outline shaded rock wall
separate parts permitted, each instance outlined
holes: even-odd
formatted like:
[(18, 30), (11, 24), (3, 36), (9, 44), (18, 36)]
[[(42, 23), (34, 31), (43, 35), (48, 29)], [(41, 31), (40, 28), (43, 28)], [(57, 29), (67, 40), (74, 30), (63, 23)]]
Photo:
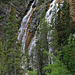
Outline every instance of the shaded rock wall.
[[(39, 0), (37, 4), (35, 4), (36, 8), (31, 17), (28, 25), (28, 29), (26, 30), (30, 29), (29, 34), (28, 32), (28, 36), (26, 40), (25, 48), (27, 49), (31, 41), (35, 34), (35, 31), (37, 31), (37, 28), (39, 24), (40, 19), (43, 9), (46, 11), (48, 10), (50, 4), (53, 0), (52, 1), (48, 0), (45, 0), (45, 1), (40, 4), (42, 5), (39, 5)], [(33, 6), (33, 8), (34, 8), (34, 7)]]
[(28, 8), (31, 3), (31, 1), (34, 1), (32, 0), (3, 0), (5, 1), (1, 0), (0, 1), (0, 34), (3, 39), (5, 37), (6, 27), (7, 22), (8, 24), (8, 20), (10, 13), (10, 8), (12, 3), (14, 8), (15, 8), (16, 12), (16, 18), (17, 16), (19, 27), (21, 24), (22, 19), (27, 11)]
[[(27, 49), (30, 43), (32, 38), (33, 38), (34, 35), (36, 30), (36, 31), (39, 24), (39, 21), (40, 21), (40, 16), (41, 16), (41, 13), (44, 8), (47, 11), (49, 7), (49, 5), (53, 0), (46, 0), (40, 6), (38, 1), (38, 4), (37, 3), (36, 10), (33, 13), (32, 17), (31, 17), (30, 26), (29, 27), (30, 28), (30, 31), (26, 41), (26, 45)], [(75, 7), (74, 3), (75, 4), (75, 1), (72, 0), (69, 0), (70, 3), (70, 13), (72, 18), (72, 23), (73, 23), (73, 25), (75, 25), (75, 8), (74, 7)], [(58, 3), (58, 2), (62, 2), (63, 0), (56, 0), (56, 3)], [(67, 0), (68, 1), (68, 0)], [(39, 5), (39, 6), (38, 5)]]
[[(34, 0), (24, 0), (24, 2), (23, 2), (20, 0), (14, 0), (12, 1), (10, 0), (5, 3), (2, 2), (2, 0), (0, 2), (0, 16), (3, 16), (1, 17), (0, 18), (0, 27), (3, 27), (1, 31), (0, 29), (0, 35), (1, 35), (5, 36), (2, 34), (4, 34), (6, 30), (5, 30), (4, 26), (5, 28), (5, 26), (8, 22), (9, 15), (10, 11), (10, 7), (11, 3), (12, 3), (17, 12), (16, 15), (17, 19), (18, 17), (19, 22), (19, 26), (22, 24), (20, 24), (22, 20), (22, 19), (29, 9), (31, 4), (33, 1)], [(54, 0), (42, 0), (41, 4), (40, 1), (41, 0), (38, 0), (38, 1), (37, 5), (36, 2), (34, 6), (33, 7), (34, 9), (36, 6), (36, 9), (33, 13), (31, 17), (28, 25), (28, 29), (26, 30), (30, 29), (28, 35), (27, 39), (26, 40), (26, 47), (27, 49), (31, 41), (34, 36), (35, 32), (36, 31), (39, 24), (41, 13), (42, 15), (42, 11), (44, 8), (46, 12), (47, 11), (49, 7), (49, 4)], [(70, 10), (71, 14), (70, 12), (72, 18), (72, 22), (74, 26), (75, 24), (75, 7), (74, 3), (75, 5), (75, 0), (69, 0), (70, 4)], [(58, 1), (62, 2), (64, 0), (56, 0), (56, 3), (60, 2)]]
[[(26, 48), (28, 48), (29, 44), (30, 44), (32, 38), (32, 39), (35, 33), (35, 32), (36, 31), (39, 24), (39, 21), (40, 21), (40, 16), (41, 16), (41, 13), (44, 8), (47, 11), (49, 7), (49, 5), (53, 0), (47, 0), (43, 2), (40, 6), (38, 1), (38, 4), (37, 3), (36, 10), (33, 12), (33, 15), (31, 16), (31, 19), (29, 24), (29, 28), (30, 28), (29, 34), (29, 33), (26, 41)], [(69, 0), (70, 3), (70, 11), (71, 13), (70, 13), (72, 18), (72, 23), (75, 25), (75, 17), (74, 14), (75, 14), (75, 9), (74, 9), (74, 1), (73, 0)], [(58, 3), (58, 2), (62, 2), (62, 0), (56, 0), (56, 3)], [(67, 0), (68, 1), (68, 0)], [(38, 5), (39, 5), (39, 6)]]

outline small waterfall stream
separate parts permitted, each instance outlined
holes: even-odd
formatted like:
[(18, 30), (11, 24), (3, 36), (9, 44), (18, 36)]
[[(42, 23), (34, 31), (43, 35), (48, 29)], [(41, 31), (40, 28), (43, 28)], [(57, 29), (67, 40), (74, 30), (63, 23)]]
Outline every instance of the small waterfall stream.
[[(22, 42), (22, 47), (21, 47), (23, 52), (25, 53), (26, 40), (28, 36), (29, 30), (31, 29), (28, 28), (28, 24), (33, 13), (33, 12), (36, 8), (37, 7), (33, 8), (33, 7), (36, 3), (37, 5), (38, 0), (34, 0), (30, 7), (30, 8), (26, 15), (23, 17), (20, 28), (19, 29), (18, 36), (18, 40)], [(35, 37), (34, 37), (31, 42), (28, 48), (28, 53), (30, 56), (32, 48), (35, 46)], [(23, 64), (22, 68), (27, 69), (26, 64), (27, 66), (27, 59), (25, 55), (25, 61), (26, 61), (24, 65)], [(24, 74), (27, 75), (28, 75), (28, 73)], [(29, 64), (31, 64), (30, 62)], [(30, 61), (31, 61), (31, 60), (30, 59)]]
[(29, 55), (31, 55), (32, 49), (36, 46), (35, 41), (36, 43), (36, 32), (32, 40), (31, 41), (31, 42), (28, 48), (29, 52)]
[[(56, 16), (54, 16), (55, 12), (54, 11), (58, 12), (59, 8), (58, 10), (58, 4), (55, 4), (56, 0), (53, 0), (53, 1), (50, 5), (49, 9), (46, 13), (45, 17), (46, 21), (47, 22), (49, 26), (53, 26), (50, 24), (53, 17), (55, 19)], [(38, 33), (36, 33), (33, 39), (30, 44), (28, 50), (29, 48), (29, 56), (31, 53), (32, 49), (36, 46), (35, 41), (36, 43), (36, 34)], [(49, 53), (50, 53), (54, 54), (52, 52), (52, 48), (49, 44)], [(48, 37), (48, 42), (50, 45), (51, 42), (50, 41), (52, 37), (48, 36), (47, 39)], [(54, 30), (52, 30), (48, 32), (48, 34), (52, 34), (52, 31)], [(49, 61), (54, 58), (52, 56), (50, 60), (49, 58)], [(53, 64), (53, 61), (51, 61), (51, 64)], [(54, 21), (54, 20), (53, 19), (53, 21)]]
[(32, 2), (34, 3), (32, 3), (30, 8), (26, 15), (24, 16), (22, 21), (21, 26), (19, 30), (18, 40), (21, 41), (22, 41), (22, 51), (25, 52), (25, 49), (26, 39), (28, 35), (29, 30), (27, 31), (28, 24), (31, 16), (33, 12), (33, 11), (36, 9), (32, 8), (35, 2), (35, 0)]
[[(53, 17), (53, 22), (55, 18), (54, 14), (55, 14), (55, 10), (57, 12), (58, 11), (57, 8), (58, 8), (58, 4), (55, 4), (56, 0), (53, 0), (53, 2), (50, 4), (49, 10), (46, 12), (46, 16), (45, 16), (46, 21), (48, 24), (49, 27), (51, 26), (52, 27), (52, 25), (50, 24)], [(50, 44), (52, 43), (50, 41), (52, 38), (51, 36), (47, 36), (48, 42)], [(53, 54), (52, 52), (52, 47), (49, 45), (49, 53), (52, 53)], [(53, 30), (48, 31), (48, 35), (52, 34), (52, 32)], [(49, 61), (54, 58), (53, 57), (49, 58)], [(53, 61), (51, 61), (51, 64), (53, 64)], [(57, 10), (57, 11), (56, 10)], [(50, 63), (50, 62), (49, 63)]]
[[(53, 1), (50, 5), (49, 9), (46, 13), (45, 20), (46, 18), (46, 22), (47, 22), (49, 27), (52, 27), (51, 22), (52, 18), (55, 23), (55, 19), (57, 15), (58, 10), (59, 11), (58, 7), (58, 3), (55, 2), (58, 0), (53, 0)], [(53, 38), (49, 36), (47, 37), (48, 39), (48, 43), (51, 44), (50, 40)], [(50, 45), (49, 46), (49, 53), (52, 53), (52, 49)], [(52, 31), (54, 30), (52, 30), (48, 32), (48, 34), (52, 34)], [(64, 4), (60, 4), (61, 8), (63, 5)], [(62, 3), (64, 2), (63, 0)], [(51, 57), (51, 59), (52, 59), (52, 58)], [(52, 61), (52, 63), (53, 63), (53, 62)]]

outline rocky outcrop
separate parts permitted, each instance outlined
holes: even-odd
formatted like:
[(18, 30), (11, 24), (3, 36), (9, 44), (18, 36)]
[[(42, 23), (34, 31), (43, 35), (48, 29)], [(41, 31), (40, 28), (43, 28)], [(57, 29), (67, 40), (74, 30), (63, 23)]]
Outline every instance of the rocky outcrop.
[(21, 24), (21, 22), (23, 17), (27, 11), (28, 7), (29, 7), (33, 0), (21, 0), (23, 1), (19, 0), (0, 0), (0, 24), (1, 30), (0, 31), (0, 35), (3, 35), (0, 37), (6, 37), (4, 35), (6, 31), (6, 25), (8, 22), (9, 17), (10, 13), (10, 9), (11, 5), (12, 4), (16, 11), (16, 18), (17, 16), (19, 27)]
[[(19, 26), (22, 24), (20, 24), (22, 20), (22, 19), (24, 16), (24, 14), (25, 16), (30, 7), (32, 2), (34, 1), (32, 0), (24, 0), (24, 2), (20, 0), (16, 0), (10, 1), (10, 0), (3, 2), (2, 1), (2, 0), (0, 2), (0, 17), (1, 15), (0, 20), (0, 27), (4, 26), (8, 23), (8, 19), (10, 14), (9, 15), (10, 11), (10, 7), (11, 3), (12, 3), (17, 12), (16, 15), (17, 19), (18, 17), (19, 22)], [(50, 3), (54, 0), (42, 0), (40, 4), (40, 0), (38, 0), (38, 3), (34, 3), (36, 4), (32, 7), (35, 8), (36, 6), (36, 8), (31, 17), (28, 25), (28, 29), (26, 30), (29, 30), (28, 36), (26, 40), (26, 47), (28, 48), (29, 45), (35, 33), (35, 31), (36, 31), (39, 24), (41, 14), (42, 14), (43, 9), (45, 9), (45, 11), (47, 11), (49, 7)], [(75, 4), (74, 6), (75, 2), (74, 0), (69, 0), (70, 4), (70, 10), (71, 14), (70, 12), (72, 18), (72, 22), (74, 26), (75, 24)], [(56, 0), (56, 3), (64, 1), (62, 0)], [(1, 33), (5, 31), (4, 28), (2, 32), (0, 30), (0, 34), (4, 34), (5, 33)]]
[[(34, 37), (35, 34), (35, 31), (37, 31), (37, 28), (39, 24), (39, 21), (40, 21), (40, 16), (41, 16), (43, 9), (45, 9), (46, 12), (48, 9), (51, 2), (54, 0), (51, 1), (50, 0), (47, 0), (40, 5), (39, 5), (39, 2), (37, 4), (35, 4), (36, 8), (32, 15), (28, 25), (28, 29), (27, 30), (29, 29), (30, 30), (28, 34), (28, 36), (26, 40), (26, 46), (25, 47), (26, 47), (26, 50), (28, 47), (33, 37)], [(39, 6), (38, 5), (39, 5)], [(34, 8), (34, 7), (33, 8)]]
[[(50, 3), (54, 0), (49, 1), (51, 0), (48, 0), (44, 1), (40, 6), (39, 3), (37, 4), (36, 9), (33, 13), (30, 20), (29, 25), (30, 30), (28, 36), (26, 40), (26, 45), (27, 49), (29, 45), (31, 41), (31, 39), (32, 39), (34, 35), (36, 30), (37, 30), (38, 24), (39, 26), (40, 17), (42, 13), (41, 13), (44, 8), (46, 11), (47, 11), (49, 7)], [(74, 8), (74, 4), (73, 0), (69, 0), (70, 3), (70, 10), (71, 14), (70, 12), (72, 18), (72, 22), (75, 26), (75, 20), (74, 13), (75, 15)], [(56, 0), (56, 3), (62, 2), (62, 0)], [(39, 6), (38, 7), (38, 5), (39, 5)], [(68, 1), (68, 0), (67, 0), (67, 1)]]
[[(9, 14), (10, 12), (10, 7), (12, 3), (14, 8), (15, 8), (16, 12), (16, 17), (18, 18), (19, 22), (20, 23), (23, 17), (27, 11), (27, 10), (29, 6), (33, 0), (23, 0), (25, 1), (17, 0), (11, 0), (13, 1), (8, 0), (10, 1), (6, 1), (4, 2), (0, 1), (0, 16), (2, 16), (3, 19), (2, 20), (0, 23), (0, 25), (4, 25), (5, 22), (5, 25), (8, 21)], [(0, 17), (0, 18), (1, 18), (2, 17)]]

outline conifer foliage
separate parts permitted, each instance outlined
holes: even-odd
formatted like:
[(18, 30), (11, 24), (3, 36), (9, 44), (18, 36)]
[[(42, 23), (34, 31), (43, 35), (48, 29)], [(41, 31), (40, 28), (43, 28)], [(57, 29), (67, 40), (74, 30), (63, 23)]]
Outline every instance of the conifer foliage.
[(5, 74), (2, 72), (6, 70), (5, 64), (4, 60), (5, 62), (5, 58), (4, 49), (2, 45), (3, 45), (2, 42), (2, 38), (0, 36), (0, 75), (1, 75)]
[(37, 75), (44, 75), (45, 74), (42, 69), (44, 69), (42, 68), (48, 64), (48, 58), (47, 54), (44, 53), (45, 50), (48, 51), (48, 46), (47, 35), (48, 31), (47, 24), (45, 21), (44, 15), (45, 17), (45, 11), (43, 9), (42, 15), (40, 19), (40, 24), (39, 28), (37, 32), (37, 39), (36, 44), (37, 58), (38, 59), (37, 63), (38, 61), (37, 65), (38, 69), (37, 70)]
[(54, 62), (53, 64), (49, 64), (43, 69), (46, 70), (46, 73), (44, 74), (49, 75), (71, 75), (64, 64), (60, 61), (57, 57), (53, 56)]
[(75, 29), (71, 22), (70, 9), (70, 4), (65, 0), (64, 0), (63, 7), (60, 8), (60, 2), (59, 5), (58, 9), (59, 7), (58, 15), (56, 21), (56, 28), (58, 35), (58, 39), (59, 37), (58, 42), (59, 48), (60, 52), (59, 50), (59, 56), (60, 54), (62, 55), (58, 57), (61, 59), (59, 60), (63, 60), (62, 61), (65, 65), (66, 67), (67, 65), (67, 69), (72, 73), (70, 74), (74, 75), (74, 69), (75, 67), (73, 66), (75, 61), (74, 53), (75, 47), (74, 49), (75, 45), (74, 44), (75, 42), (72, 37), (73, 34)]
[(61, 49), (63, 50), (61, 50), (62, 52), (61, 56), (62, 55), (63, 56), (61, 60), (62, 60), (65, 65), (66, 65), (68, 69), (71, 73), (73, 75), (75, 74), (75, 65), (74, 67), (75, 63), (75, 41), (72, 36), (72, 34), (70, 34), (68, 41), (68, 45), (67, 43), (64, 47), (63, 45)]
[(73, 32), (73, 28), (71, 27), (73, 27), (71, 23), (70, 9), (70, 5), (67, 1), (66, 3), (66, 0), (64, 0), (63, 7), (60, 6), (60, 2), (58, 8), (59, 9), (58, 14), (56, 21), (56, 27), (58, 34), (59, 39), (58, 42), (60, 46), (63, 42), (64, 44), (67, 43), (67, 40), (71, 32), (72, 34)]
[[(6, 29), (5, 27), (6, 32), (3, 36), (4, 37), (3, 39), (1, 35), (0, 37), (0, 75), (25, 75), (23, 67), (24, 68), (26, 69), (27, 66), (26, 74), (28, 72), (29, 75), (75, 75), (75, 37), (74, 39), (73, 34), (75, 30), (71, 22), (70, 9), (70, 4), (65, 0), (64, 1), (62, 4), (63, 5), (62, 7), (60, 3), (59, 2), (58, 7), (59, 8), (57, 9), (55, 5), (56, 10), (52, 9), (54, 10), (49, 13), (53, 15), (51, 20), (51, 23), (48, 25), (45, 19), (45, 13), (44, 9), (40, 18), (39, 26), (37, 27), (36, 42), (36, 46), (32, 49), (31, 59), (28, 53), (28, 50), (26, 51), (26, 55), (27, 61), (24, 61), (23, 58), (24, 56), (25, 58), (23, 51), (22, 53), (21, 44), (17, 39), (18, 35), (18, 27), (19, 27), (17, 18), (16, 17), (16, 11), (13, 5), (11, 4), (10, 14), (9, 16), (9, 20), (7, 24), (5, 25)], [(39, 5), (46, 1), (43, 0), (39, 0)], [(2, 0), (6, 3), (8, 1)], [(54, 15), (51, 12), (56, 13)], [(1, 30), (2, 26), (0, 29), (1, 31), (2, 29)], [(0, 33), (1, 34), (2, 34), (2, 31)], [(24, 0), (21, 1), (24, 2)], [(58, 13), (57, 11), (59, 9)], [(25, 62), (23, 64), (23, 61)], [(52, 1), (54, 0), (49, 0)], [(10, 1), (12, 0), (8, 0)], [(1, 18), (3, 18), (2, 16)], [(50, 51), (51, 49), (51, 53)], [(29, 63), (30, 62), (32, 63)], [(30, 65), (31, 64), (33, 65)]]
[(6, 45), (5, 50), (3, 50), (3, 48), (0, 49), (4, 51), (4, 52), (0, 54), (4, 57), (1, 57), (5, 60), (1, 61), (1, 62), (5, 63), (1, 66), (3, 66), (1, 73), (0, 71), (1, 75), (7, 75), (5, 74), (10, 75), (24, 75), (22, 73), (23, 71), (21, 61), (22, 63), (22, 56), (23, 54), (21, 50), (21, 44), (17, 39), (18, 32), (17, 34), (18, 30), (18, 23), (16, 22), (18, 22), (16, 18), (16, 12), (14, 7), (12, 6), (14, 5), (11, 5), (10, 16), (9, 17), (9, 21), (7, 25), (6, 36), (6, 43), (5, 41)]

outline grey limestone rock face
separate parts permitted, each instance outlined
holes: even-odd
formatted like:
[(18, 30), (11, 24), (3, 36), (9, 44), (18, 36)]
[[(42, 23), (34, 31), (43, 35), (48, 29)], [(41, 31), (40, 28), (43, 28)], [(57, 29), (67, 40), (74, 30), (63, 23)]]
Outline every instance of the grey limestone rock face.
[[(0, 28), (1, 26), (2, 30), (0, 30), (0, 35), (2, 35), (2, 38), (5, 33), (6, 29), (5, 30), (6, 26), (7, 22), (8, 23), (9, 16), (10, 14), (10, 10), (11, 4), (12, 4), (16, 11), (16, 16), (18, 20), (18, 22), (19, 26), (21, 22), (23, 17), (24, 16), (26, 11), (28, 8), (28, 6), (31, 0), (5, 0), (7, 1), (0, 0)], [(23, 3), (23, 1), (24, 1), (24, 2)]]
[[(10, 14), (10, 7), (11, 7), (11, 3), (15, 9), (16, 11), (16, 16), (18, 20), (18, 23), (20, 28), (21, 22), (23, 18), (25, 16), (28, 11), (29, 10), (32, 3), (34, 0), (8, 0), (8, 1), (7, 0), (5, 2), (2, 2), (2, 0), (0, 1), (0, 16), (2, 16), (0, 17), (0, 28), (2, 26), (2, 30), (0, 30), (0, 33), (2, 35), (5, 34), (6, 29), (5, 29), (7, 23), (8, 23), (8, 19)], [(33, 8), (37, 8), (33, 12), (32, 16), (31, 16), (31, 22), (30, 22), (30, 31), (32, 33), (33, 36), (35, 32), (36, 31), (39, 24), (40, 18), (43, 10), (44, 8), (46, 11), (47, 3), (50, 3), (50, 0), (44, 0), (44, 2), (43, 2), (41, 4), (39, 3), (40, 1), (38, 0), (38, 3), (36, 3), (36, 0), (34, 5)], [(3, 30), (3, 31), (2, 31)]]
[(10, 7), (12, 3), (13, 5), (14, 9), (15, 7), (16, 12), (16, 16), (19, 20), (20, 21), (23, 17), (25, 13), (25, 12), (28, 8), (28, 4), (29, 4), (31, 0), (23, 0), (25, 1), (17, 0), (12, 0), (14, 1), (9, 0), (4, 2), (0, 1), (0, 16), (3, 16), (3, 18), (1, 22), (0, 21), (0, 25), (1, 25), (7, 22), (8, 20), (9, 15), (10, 11)]
[(38, 0), (38, 4), (37, 3), (36, 8), (34, 12), (33, 13), (32, 18), (31, 16), (32, 19), (30, 25), (30, 30), (31, 32), (35, 32), (36, 31), (39, 24), (40, 18), (43, 10), (43, 8), (46, 12), (48, 8), (47, 9), (47, 4), (52, 2), (54, 0), (49, 1), (51, 0), (43, 0), (45, 1), (41, 3), (41, 5), (39, 5), (40, 3), (39, 2)]

